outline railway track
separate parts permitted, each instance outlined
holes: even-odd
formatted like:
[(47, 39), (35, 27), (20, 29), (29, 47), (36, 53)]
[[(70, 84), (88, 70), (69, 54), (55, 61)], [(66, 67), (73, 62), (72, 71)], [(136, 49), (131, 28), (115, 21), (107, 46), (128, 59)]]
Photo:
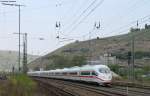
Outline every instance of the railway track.
[[(71, 82), (67, 83), (69, 82), (61, 82), (64, 83), (66, 85), (72, 86), (73, 87), (77, 87), (81, 89), (82, 89), (82, 88), (87, 90), (88, 91), (94, 92), (100, 94), (102, 94), (106, 96), (126, 96), (126, 94), (118, 92), (116, 92), (108, 90), (103, 89), (99, 89), (95, 87), (88, 86), (79, 84), (76, 84)], [(58, 80), (57, 84), (59, 82)]]
[(54, 86), (53, 85), (46, 82), (42, 80), (36, 79), (33, 80), (37, 81), (39, 86), (43, 88), (46, 92), (46, 96), (50, 96), (48, 95), (55, 96), (78, 96), (76, 95), (75, 95), (72, 93), (68, 91), (66, 91), (58, 87)]
[[(88, 84), (87, 86), (87, 84), (77, 83), (72, 82), (68, 81), (61, 80), (47, 79), (46, 79), (41, 78), (37, 80), (41, 80), (45, 82), (52, 82), (58, 84), (56, 85), (60, 85), (72, 87), (80, 89), (88, 90), (86, 91), (92, 92), (96, 94), (99, 94), (101, 96), (101, 95), (106, 96), (150, 96), (150, 92), (149, 89), (136, 88), (130, 87), (115, 86), (109, 87), (100, 87), (95, 85), (93, 86), (92, 84), (92, 86)], [(79, 94), (78, 96), (80, 96)]]
[[(94, 86), (88, 85), (83, 84), (82, 86), (88, 87), (87, 86), (90, 88), (93, 88), (99, 90), (112, 93), (117, 93), (121, 95), (134, 96), (150, 96), (150, 92), (149, 89), (145, 88), (147, 89), (143, 88), (135, 87), (135, 89), (132, 85), (132, 87), (128, 87), (127, 85), (127, 87), (119, 86), (112, 86), (111, 88), (105, 87)], [(80, 85), (81, 87), (81, 84)]]
[(140, 82), (138, 83), (129, 82), (121, 81), (116, 81), (112, 82), (113, 85), (122, 86), (127, 86), (128, 84), (129, 87), (133, 87), (145, 89), (149, 89), (150, 91), (150, 85), (148, 84), (141, 84)]
[[(74, 94), (76, 94), (73, 96), (91, 96), (90, 94), (94, 94), (94, 96), (127, 96), (127, 94), (120, 92), (109, 90), (104, 89), (102, 88), (100, 89), (92, 86), (88, 86), (83, 84), (79, 84), (71, 82), (58, 80), (48, 79), (47, 79), (39, 78), (41, 79), (37, 78), (39, 79), (36, 78), (35, 80), (42, 82), (48, 83), (54, 85), (52, 86), (56, 86), (62, 89), (72, 89), (67, 91), (69, 91)], [(89, 94), (83, 94), (83, 92), (87, 93), (88, 92)], [(77, 91), (78, 90), (80, 91)]]
[(129, 95), (134, 96), (150, 96), (150, 92), (149, 89), (145, 89), (141, 88), (137, 87), (139, 88), (134, 87), (136, 88), (132, 87), (125, 86), (127, 87), (116, 86), (113, 86), (113, 88), (117, 90), (124, 91)]

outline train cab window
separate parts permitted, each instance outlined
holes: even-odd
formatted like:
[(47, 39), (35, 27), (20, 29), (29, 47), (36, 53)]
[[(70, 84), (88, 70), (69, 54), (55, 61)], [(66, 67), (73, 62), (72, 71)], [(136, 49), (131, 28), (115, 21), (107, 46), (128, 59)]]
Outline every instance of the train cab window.
[(86, 72), (81, 72), (81, 75), (90, 75), (90, 72), (88, 71), (84, 71)]
[(96, 72), (94, 71), (92, 71), (92, 75), (94, 76), (98, 76)]
[(98, 70), (100, 71), (98, 72), (103, 73), (107, 73), (105, 74), (110, 73), (110, 70), (107, 68), (102, 68)]

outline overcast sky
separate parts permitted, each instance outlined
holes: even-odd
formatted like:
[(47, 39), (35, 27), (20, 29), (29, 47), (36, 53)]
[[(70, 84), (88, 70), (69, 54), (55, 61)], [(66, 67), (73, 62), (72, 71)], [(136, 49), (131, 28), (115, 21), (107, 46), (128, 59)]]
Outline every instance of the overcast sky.
[[(150, 20), (146, 20), (149, 19), (150, 11), (150, 0), (93, 0), (17, 0), (17, 3), (25, 5), (26, 6), (21, 8), (21, 32), (24, 33), (24, 32), (28, 33), (28, 53), (38, 55), (43, 55), (48, 53), (64, 45), (77, 40), (87, 40), (90, 36), (88, 34), (90, 30), (92, 34), (92, 38), (99, 36), (101, 38), (109, 36), (127, 33), (130, 27), (136, 25), (136, 22), (133, 23), (131, 22), (139, 20), (139, 27), (142, 27), (146, 23), (150, 24)], [(0, 5), (0, 50), (11, 50), (18, 51), (18, 35), (12, 33), (18, 32), (18, 8), (11, 6), (5, 6), (1, 4)], [(94, 23), (100, 21), (101, 25), (101, 29), (94, 29)], [(60, 22), (61, 27), (60, 30), (56, 29), (55, 26), (56, 22)], [(61, 38), (68, 38), (66, 39), (57, 39), (58, 33)], [(44, 38), (44, 40), (39, 40), (39, 38)], [(59, 33), (56, 31), (60, 31)]]

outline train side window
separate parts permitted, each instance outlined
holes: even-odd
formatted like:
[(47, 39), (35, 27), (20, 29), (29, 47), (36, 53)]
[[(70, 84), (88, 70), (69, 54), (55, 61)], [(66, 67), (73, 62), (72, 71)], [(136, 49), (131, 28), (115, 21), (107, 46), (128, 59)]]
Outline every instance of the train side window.
[(96, 72), (94, 71), (92, 71), (92, 75), (94, 76), (98, 76)]
[(81, 75), (90, 75), (90, 72), (88, 71), (84, 71), (86, 72), (81, 72)]
[(60, 74), (58, 73), (57, 71), (55, 74), (56, 76)]
[(53, 75), (51, 74), (53, 73), (49, 72), (49, 76)]
[(71, 72), (68, 74), (73, 75), (77, 75), (77, 72)]
[(67, 72), (66, 72), (61, 73), (65, 76), (66, 74), (67, 76)]

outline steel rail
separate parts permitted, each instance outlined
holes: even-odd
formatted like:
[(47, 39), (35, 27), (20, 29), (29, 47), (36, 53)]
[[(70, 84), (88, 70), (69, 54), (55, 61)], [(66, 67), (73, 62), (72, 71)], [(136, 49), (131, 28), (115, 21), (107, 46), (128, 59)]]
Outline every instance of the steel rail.
[(58, 84), (61, 84), (62, 86), (62, 84), (66, 86), (67, 84), (67, 86), (71, 86), (75, 88), (84, 89), (88, 91), (92, 92), (106, 96), (128, 96), (126, 94), (118, 92), (114, 92), (110, 90), (108, 91), (109, 90), (99, 89), (89, 86), (86, 86), (81, 84), (77, 84), (69, 82), (64, 82), (60, 80), (59, 81), (55, 80), (51, 81), (50, 79), (41, 79), (42, 78), (38, 79), (37, 78), (34, 80), (39, 80), (39, 81), (43, 80), (41, 81), (45, 80), (46, 84), (47, 83), (50, 81), (54, 83), (54, 82)]
[(48, 90), (51, 91), (52, 90), (51, 87), (52, 87), (57, 90), (60, 90), (56, 92), (52, 92), (57, 96), (81, 96), (78, 94), (72, 93), (68, 91), (64, 90), (49, 83), (42, 80), (37, 79), (33, 79), (42, 85), (42, 87), (43, 87)]

